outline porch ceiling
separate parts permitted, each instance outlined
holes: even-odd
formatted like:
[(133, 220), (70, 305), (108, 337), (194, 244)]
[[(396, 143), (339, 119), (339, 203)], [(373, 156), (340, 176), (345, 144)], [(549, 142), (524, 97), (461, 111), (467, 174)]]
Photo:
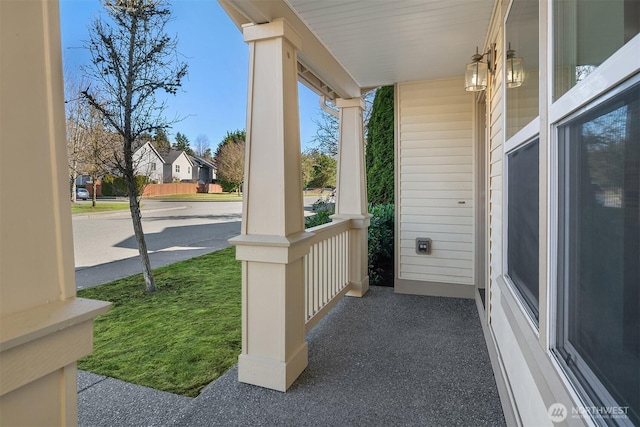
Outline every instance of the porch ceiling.
[(290, 6), (361, 87), (373, 87), (400, 82), (449, 77), (462, 75), (465, 67), (477, 44), (481, 48), (485, 40), (494, 4), (493, 0), (351, 0), (329, 1), (307, 0), (285, 0)]
[(311, 84), (320, 93), (344, 97), (357, 96), (358, 88), (368, 88), (401, 82), (462, 76), (465, 64), (470, 60), (475, 48), (484, 44), (495, 0), (272, 0), (268, 1), (250, 0), (217, 0), (239, 26), (246, 23), (265, 23), (277, 18), (286, 18), (303, 36), (303, 46), (298, 58), (304, 73), (311, 73), (330, 89)]

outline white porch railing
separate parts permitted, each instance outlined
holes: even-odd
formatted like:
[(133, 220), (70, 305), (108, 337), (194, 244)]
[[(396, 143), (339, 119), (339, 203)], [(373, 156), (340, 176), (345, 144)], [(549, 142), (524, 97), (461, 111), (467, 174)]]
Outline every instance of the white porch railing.
[(311, 246), (309, 254), (304, 257), (305, 277), (305, 327), (307, 332), (350, 290), (349, 273), (349, 233), (351, 220), (340, 220), (314, 227), (307, 230), (316, 234), (311, 239)]

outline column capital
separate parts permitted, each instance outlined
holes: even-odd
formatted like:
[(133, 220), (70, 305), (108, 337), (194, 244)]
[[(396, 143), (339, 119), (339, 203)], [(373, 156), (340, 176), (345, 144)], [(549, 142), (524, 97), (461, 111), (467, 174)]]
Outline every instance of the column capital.
[(245, 24), (242, 28), (245, 42), (251, 42), (275, 38), (283, 38), (289, 41), (294, 46), (296, 50), (300, 50), (302, 43), (302, 39), (298, 32), (282, 18), (278, 18), (269, 23), (261, 24)]
[(365, 103), (363, 99), (364, 98), (359, 97), (357, 98), (337, 98), (335, 102), (337, 107), (341, 108), (360, 107), (363, 111), (365, 108)]
[(229, 243), (236, 246), (236, 260), (283, 264), (288, 264), (303, 257), (309, 253), (310, 248), (309, 239), (313, 237), (313, 233), (304, 231), (290, 236), (260, 235), (252, 234), (242, 234), (230, 239)]
[(350, 225), (352, 229), (359, 229), (368, 228), (370, 224), (370, 219), (372, 215), (368, 213), (364, 214), (342, 214), (338, 213), (330, 216), (331, 220), (342, 220), (347, 219), (351, 221)]

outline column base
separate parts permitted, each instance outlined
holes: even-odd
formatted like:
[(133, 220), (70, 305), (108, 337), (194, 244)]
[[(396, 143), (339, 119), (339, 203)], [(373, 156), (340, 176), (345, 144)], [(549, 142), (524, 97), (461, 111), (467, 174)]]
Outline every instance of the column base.
[(258, 357), (245, 354), (240, 355), (238, 361), (238, 380), (241, 382), (284, 392), (289, 388), (306, 367), (308, 364), (308, 346), (306, 341), (294, 354), (287, 362), (277, 360)]
[(368, 292), (369, 288), (369, 276), (366, 276), (363, 281), (359, 282), (350, 281), (351, 289), (347, 292), (346, 296), (357, 297), (362, 297)]

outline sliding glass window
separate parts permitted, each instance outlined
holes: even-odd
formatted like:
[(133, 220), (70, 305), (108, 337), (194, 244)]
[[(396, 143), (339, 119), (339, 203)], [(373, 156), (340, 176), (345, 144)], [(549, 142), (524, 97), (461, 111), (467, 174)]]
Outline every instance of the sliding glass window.
[[(632, 423), (640, 424), (640, 129), (640, 83), (634, 83), (613, 91), (606, 99), (558, 126), (559, 157), (558, 244), (558, 296), (557, 351), (563, 364), (587, 397), (598, 408), (622, 408)], [(595, 414), (606, 419), (608, 415)]]

